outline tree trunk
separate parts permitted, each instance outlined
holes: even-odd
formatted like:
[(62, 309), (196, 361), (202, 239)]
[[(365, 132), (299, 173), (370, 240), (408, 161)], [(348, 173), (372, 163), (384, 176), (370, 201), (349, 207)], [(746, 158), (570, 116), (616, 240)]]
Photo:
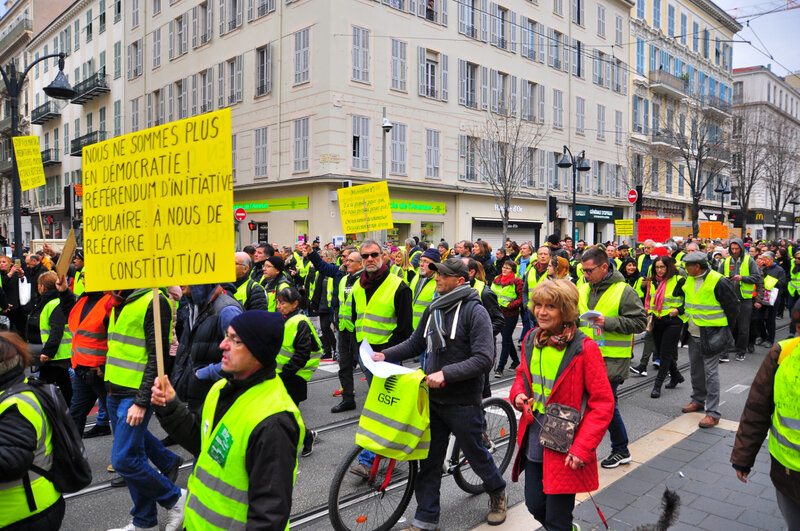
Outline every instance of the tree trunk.
[(693, 196), (692, 209), (692, 228), (694, 237), (699, 237), (699, 199), (697, 196)]

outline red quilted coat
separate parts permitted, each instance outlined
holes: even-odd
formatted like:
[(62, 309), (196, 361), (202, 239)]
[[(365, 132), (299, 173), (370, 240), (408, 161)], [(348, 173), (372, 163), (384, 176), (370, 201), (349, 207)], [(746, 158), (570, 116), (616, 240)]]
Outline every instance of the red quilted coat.
[[(544, 448), (543, 489), (545, 494), (570, 494), (596, 490), (599, 486), (596, 449), (603, 437), (612, 418), (614, 407), (614, 400), (602, 355), (596, 342), (578, 330), (573, 340), (567, 347), (551, 394), (546, 402), (566, 405), (582, 411), (581, 421), (575, 436), (570, 452), (587, 464), (575, 471), (564, 464), (566, 455)], [(533, 345), (533, 340), (536, 330), (532, 330), (526, 337), (523, 345), (521, 361), (509, 396), (513, 406), (518, 394), (528, 396), (522, 370), (526, 372), (529, 382), (531, 377), (529, 365), (526, 360)], [(528, 442), (528, 427), (535, 419), (523, 411), (518, 430), (518, 450), (512, 471), (512, 480), (516, 482), (524, 468), (524, 457)]]

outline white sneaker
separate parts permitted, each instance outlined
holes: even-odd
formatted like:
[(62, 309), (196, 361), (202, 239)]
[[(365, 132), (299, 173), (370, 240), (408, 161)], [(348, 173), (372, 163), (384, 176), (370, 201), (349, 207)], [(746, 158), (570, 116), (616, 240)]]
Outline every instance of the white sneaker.
[(107, 530), (110, 531), (158, 531), (159, 527), (158, 526), (143, 528), (145, 527), (139, 527), (134, 525), (132, 521), (122, 528), (118, 528)]
[(181, 489), (181, 496), (173, 507), (168, 510), (165, 531), (179, 531), (182, 529), (184, 520), (184, 511), (188, 493), (187, 489)]

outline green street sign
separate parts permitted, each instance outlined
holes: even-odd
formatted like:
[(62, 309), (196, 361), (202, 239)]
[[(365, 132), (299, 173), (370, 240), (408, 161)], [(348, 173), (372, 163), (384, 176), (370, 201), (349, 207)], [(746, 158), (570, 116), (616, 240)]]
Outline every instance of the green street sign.
[(234, 210), (241, 208), (245, 209), (248, 214), (252, 213), (295, 210), (304, 210), (309, 208), (308, 196), (296, 196), (298, 197), (276, 198), (264, 201), (255, 201), (236, 203), (234, 205)]
[(390, 199), (390, 204), (392, 212), (415, 213), (422, 213), (443, 215), (446, 214), (446, 203), (442, 202), (414, 201), (398, 200)]

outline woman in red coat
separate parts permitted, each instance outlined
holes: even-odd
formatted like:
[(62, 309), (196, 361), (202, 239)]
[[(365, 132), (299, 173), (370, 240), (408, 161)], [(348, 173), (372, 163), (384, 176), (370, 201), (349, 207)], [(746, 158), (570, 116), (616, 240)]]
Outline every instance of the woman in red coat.
[[(512, 480), (517, 481), (521, 472), (525, 472), (525, 499), (529, 512), (549, 531), (571, 531), (575, 493), (598, 489), (598, 475), (596, 449), (603, 437), (612, 418), (614, 402), (603, 359), (596, 343), (577, 329), (578, 313), (578, 290), (569, 280), (561, 279), (537, 285), (531, 297), (531, 307), (540, 327), (529, 332), (524, 339), (520, 366), (510, 393), (510, 401), (522, 414), (518, 436), (518, 451), (512, 471)], [(569, 452), (564, 454), (543, 447), (539, 442), (540, 427), (543, 421), (545, 405), (555, 403), (581, 410), (581, 419)]]

